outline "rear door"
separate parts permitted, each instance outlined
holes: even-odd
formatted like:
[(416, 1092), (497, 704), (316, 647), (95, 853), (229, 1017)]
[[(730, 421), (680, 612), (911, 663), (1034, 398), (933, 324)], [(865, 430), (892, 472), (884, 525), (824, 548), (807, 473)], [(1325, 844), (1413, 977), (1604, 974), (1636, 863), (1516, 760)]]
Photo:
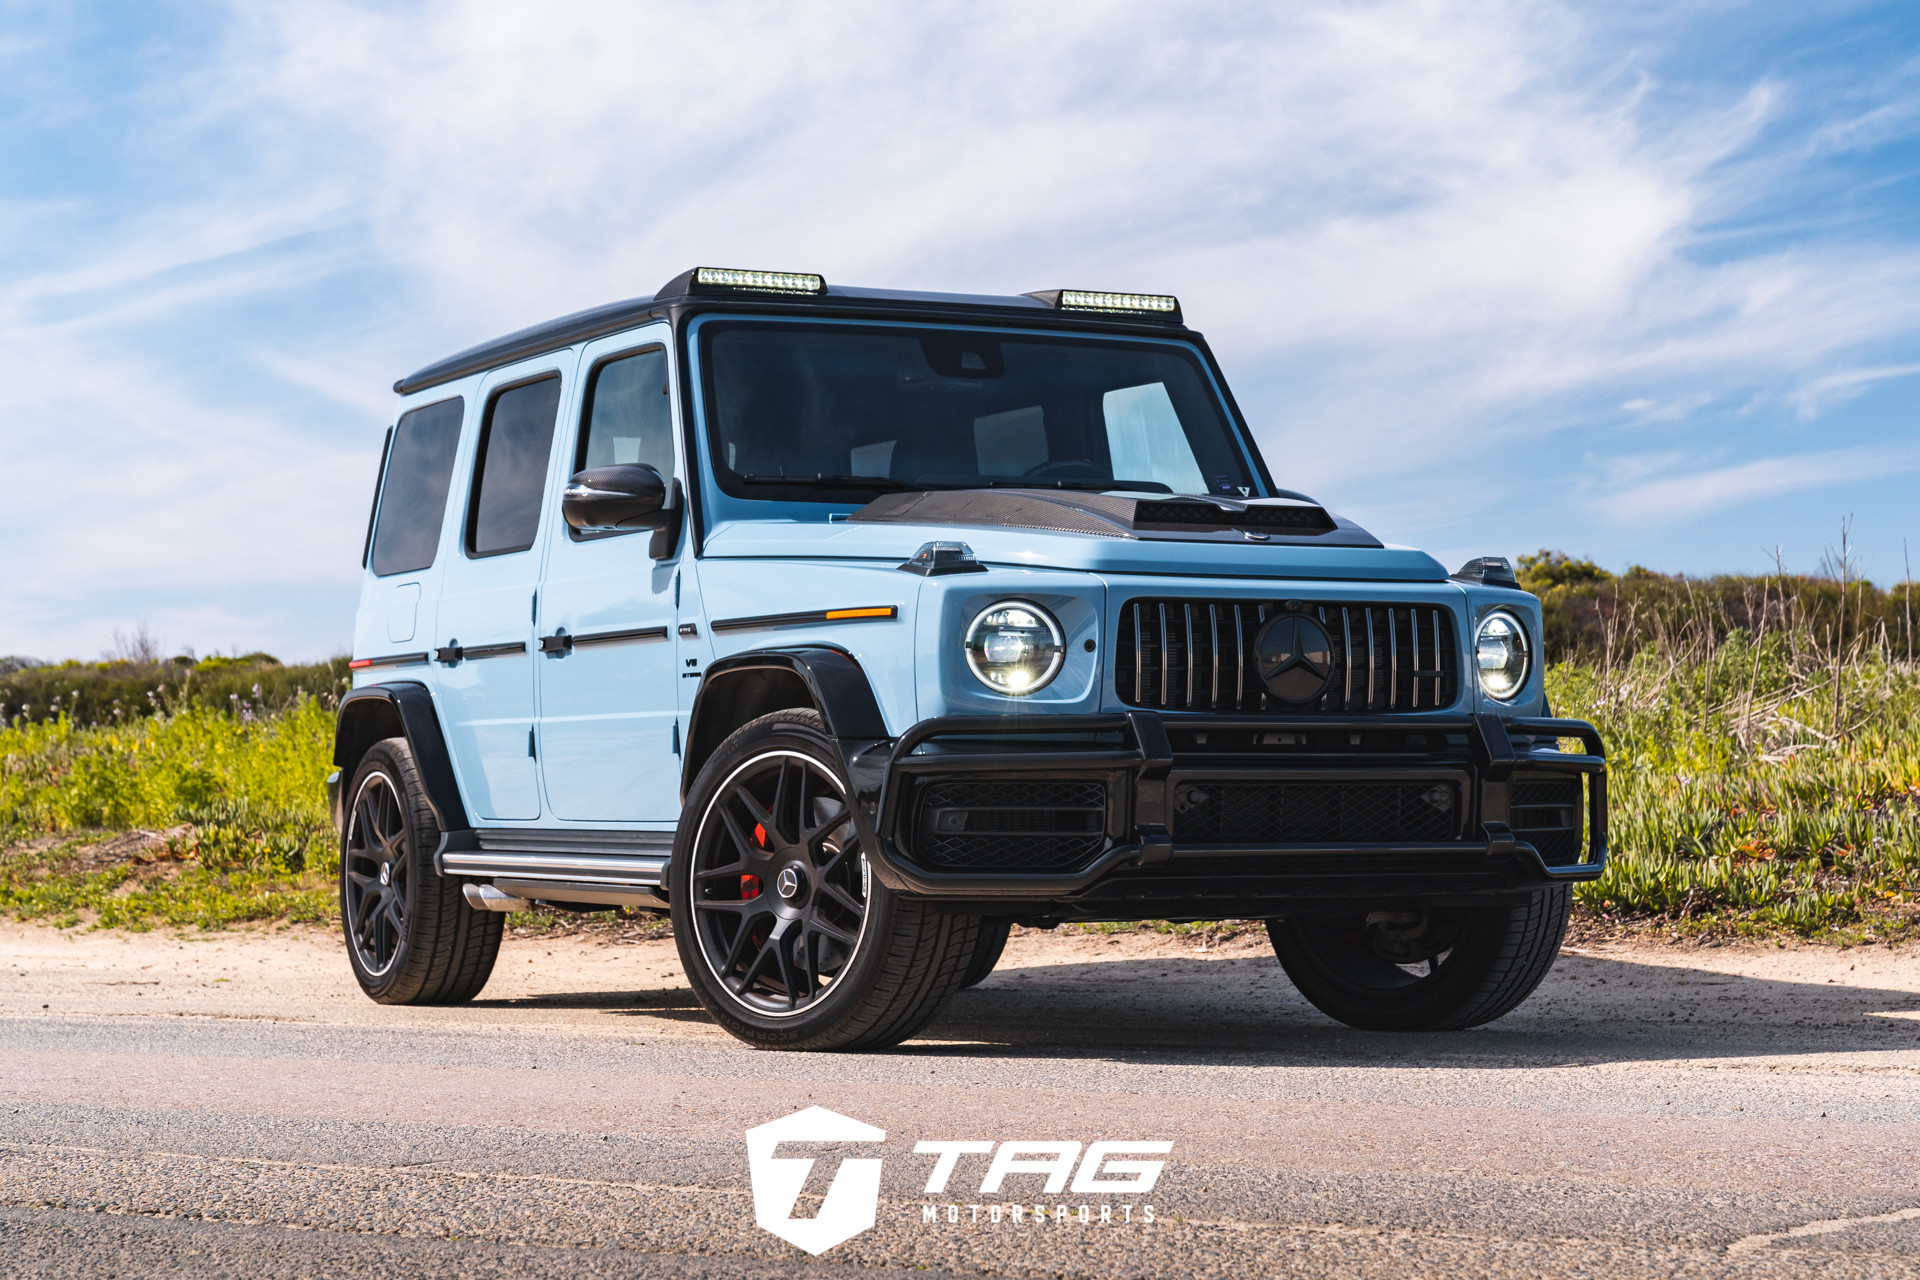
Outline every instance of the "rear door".
[[(663, 560), (651, 557), (652, 530), (584, 534), (567, 526), (557, 509), (546, 518), (551, 541), (541, 603), (542, 652), (536, 661), (540, 690), (540, 760), (546, 796), (556, 819), (591, 823), (673, 821), (678, 814), (677, 613), (681, 566), (679, 545), (668, 546)], [(652, 465), (667, 482), (671, 502), (681, 475), (667, 325), (661, 325), (590, 344), (582, 349), (582, 389), (563, 469), (566, 475), (590, 467), (619, 464)]]
[(543, 514), (555, 452), (556, 425), (568, 393), (576, 353), (567, 350), (493, 372), (481, 382), (482, 418), (467, 485), (459, 553), (447, 557), (434, 646), (442, 715), (461, 779), (477, 815), (484, 820), (526, 820), (540, 817), (536, 758), (534, 649), (540, 560), (549, 525)]

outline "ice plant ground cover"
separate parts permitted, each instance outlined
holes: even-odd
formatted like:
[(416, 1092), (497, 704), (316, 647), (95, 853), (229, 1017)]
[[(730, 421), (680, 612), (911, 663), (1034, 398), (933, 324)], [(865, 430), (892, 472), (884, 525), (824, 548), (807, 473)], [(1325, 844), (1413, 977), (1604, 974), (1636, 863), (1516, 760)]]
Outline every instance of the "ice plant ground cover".
[[(1612, 864), (1605, 878), (1576, 890), (1585, 926), (1657, 927), (1686, 934), (1796, 935), (1842, 942), (1920, 935), (1920, 664), (1907, 654), (1900, 595), (1823, 579), (1688, 580), (1647, 575), (1639, 579), (1539, 584), (1551, 618), (1581, 591), (1583, 635), (1547, 673), (1554, 713), (1594, 721), (1610, 752)], [(339, 676), (329, 665), (274, 669), (245, 687), (278, 690), (243, 699), (179, 686), (148, 701), (149, 713), (82, 725), (64, 711), (41, 721), (15, 714), (0, 736), (0, 913), (71, 927), (221, 926), (242, 921), (326, 920), (336, 912), (337, 843), (324, 806)], [(1204, 938), (1224, 931), (1220, 924), (1177, 925)], [(513, 922), (521, 928), (558, 924), (541, 914)]]

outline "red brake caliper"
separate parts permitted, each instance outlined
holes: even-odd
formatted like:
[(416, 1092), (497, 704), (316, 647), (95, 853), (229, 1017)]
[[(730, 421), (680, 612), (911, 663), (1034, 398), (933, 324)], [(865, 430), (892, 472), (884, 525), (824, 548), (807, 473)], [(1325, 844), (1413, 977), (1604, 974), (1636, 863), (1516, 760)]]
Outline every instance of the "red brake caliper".
[[(758, 897), (762, 891), (760, 878), (755, 875), (742, 874), (741, 879), (741, 896), (744, 901)], [(757, 823), (753, 830), (753, 836), (758, 846), (764, 850), (767, 846), (767, 839), (764, 825)]]

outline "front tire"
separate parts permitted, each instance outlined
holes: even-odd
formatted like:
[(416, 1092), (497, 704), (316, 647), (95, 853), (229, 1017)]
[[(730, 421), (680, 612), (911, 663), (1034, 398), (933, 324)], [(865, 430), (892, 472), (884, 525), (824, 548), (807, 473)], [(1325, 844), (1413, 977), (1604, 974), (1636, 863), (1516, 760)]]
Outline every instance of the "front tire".
[(959, 987), (978, 948), (980, 917), (939, 913), (928, 903), (898, 897), (872, 874), (854, 824), (836, 747), (817, 712), (787, 710), (761, 717), (740, 728), (715, 751), (692, 785), (676, 836), (672, 862), (673, 926), (682, 964), (697, 997), (724, 1030), (752, 1046), (771, 1049), (834, 1050), (893, 1046), (917, 1033)]
[(504, 916), (467, 905), (458, 882), (440, 877), (431, 860), (441, 835), (407, 740), (392, 737), (369, 748), (354, 776), (342, 839), (340, 894), (342, 923), (353, 972), (364, 992), (378, 1003), (420, 1005), (461, 1003), (477, 995), (489, 978), (503, 936)]
[(1540, 891), (1519, 904), (1450, 910), (1428, 909), (1415, 912), (1372, 912), (1364, 916), (1267, 921), (1269, 936), (1279, 961), (1301, 994), (1328, 1016), (1356, 1028), (1387, 1031), (1438, 1031), (1466, 1029), (1492, 1021), (1515, 1009), (1539, 985), (1555, 961), (1571, 911), (1571, 887), (1563, 885)]

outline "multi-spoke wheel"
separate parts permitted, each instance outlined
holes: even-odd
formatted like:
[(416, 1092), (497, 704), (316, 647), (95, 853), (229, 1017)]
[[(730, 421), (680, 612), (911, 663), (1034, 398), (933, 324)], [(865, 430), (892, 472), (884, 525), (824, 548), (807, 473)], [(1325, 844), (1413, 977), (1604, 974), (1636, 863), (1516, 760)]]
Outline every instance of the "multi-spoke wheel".
[(675, 932), (685, 968), (700, 999), (728, 1031), (756, 1046), (814, 1049), (867, 1047), (897, 1043), (918, 1031), (961, 982), (978, 945), (979, 917), (937, 914), (928, 904), (900, 899), (873, 875), (858, 836), (833, 742), (814, 712), (784, 711), (744, 725), (715, 751), (693, 783), (676, 839), (671, 888)]
[(497, 956), (505, 917), (468, 906), (457, 882), (442, 879), (432, 868), (432, 853), (441, 836), (405, 738), (377, 742), (364, 756), (352, 782), (341, 851), (341, 915), (351, 964), (362, 989), (377, 1002), (400, 1004), (452, 1003), (469, 999), (483, 987)]
[(703, 957), (711, 974), (738, 1002), (766, 1016), (781, 1017), (797, 1013), (819, 1000), (846, 968), (859, 947), (866, 922), (870, 874), (860, 853), (844, 792), (837, 778), (804, 752), (776, 747), (745, 761), (724, 780), (696, 838), (691, 906)]
[(406, 934), (408, 886), (410, 879), (410, 847), (403, 799), (390, 773), (374, 768), (365, 773), (354, 796), (342, 852), (342, 919), (348, 939), (362, 973), (377, 979), (385, 976), (400, 956)]
[(1329, 1016), (1353, 1026), (1376, 1030), (1457, 1030), (1482, 1024), (1509, 1013), (1535, 989), (1554, 963), (1570, 912), (1570, 889), (1558, 887), (1542, 891), (1517, 904), (1473, 908), (1376, 911), (1361, 916), (1267, 921), (1270, 940), (1284, 969), (1304, 997)]

